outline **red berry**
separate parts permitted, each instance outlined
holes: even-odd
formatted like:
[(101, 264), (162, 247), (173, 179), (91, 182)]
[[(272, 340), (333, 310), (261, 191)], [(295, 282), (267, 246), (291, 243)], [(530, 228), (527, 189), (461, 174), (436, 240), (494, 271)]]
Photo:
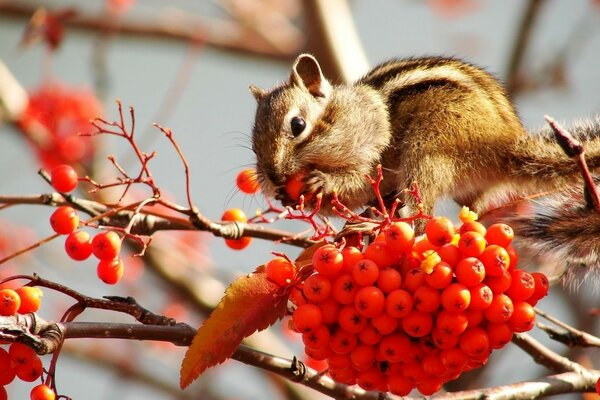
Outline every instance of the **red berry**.
[(505, 294), (509, 296), (513, 301), (513, 302), (526, 300), (530, 298), (534, 293), (535, 289), (535, 281), (533, 276), (527, 272), (519, 269), (516, 269), (511, 272), (511, 283), (510, 287), (506, 290)]
[(256, 170), (253, 168), (249, 168), (243, 170), (237, 175), (236, 180), (237, 187), (244, 193), (248, 194), (252, 194), (256, 193), (259, 189), (259, 184), (257, 179)]
[(338, 314), (337, 320), (339, 327), (348, 332), (354, 334), (356, 334), (363, 330), (367, 325), (367, 319), (360, 314), (352, 305), (348, 305), (341, 308)]
[(358, 290), (358, 285), (354, 281), (350, 274), (343, 274), (338, 277), (334, 280), (332, 287), (332, 295), (335, 300), (339, 303), (345, 305), (353, 303), (355, 295)]
[(238, 208), (231, 208), (233, 209), (229, 209), (224, 212), (221, 218), (222, 221), (226, 221), (230, 222), (234, 221), (241, 222), (247, 222), (247, 218), (243, 210), (242, 210)]
[(56, 397), (54, 392), (53, 392), (51, 388), (44, 384), (39, 384), (41, 385), (36, 386), (31, 390), (30, 395), (30, 400), (55, 400)]
[(371, 285), (375, 283), (378, 277), (379, 273), (379, 269), (377, 265), (372, 261), (368, 259), (364, 259), (357, 262), (352, 269), (352, 275), (356, 283), (361, 286), (367, 286)]
[(514, 310), (514, 306), (512, 300), (507, 295), (503, 294), (495, 294), (490, 305), (484, 312), (484, 314), (487, 320), (493, 323), (500, 323), (507, 322), (513, 314)]
[(357, 291), (354, 301), (354, 305), (359, 314), (362, 316), (370, 318), (377, 316), (383, 312), (385, 305), (385, 296), (381, 289), (374, 286), (366, 286)]
[(383, 242), (373, 242), (366, 247), (364, 254), (364, 258), (368, 259), (376, 263), (379, 268), (383, 269), (392, 267), (396, 264), (397, 260), (397, 256), (392, 249), (387, 243)]
[(454, 228), (453, 224), (451, 220), (445, 217), (434, 217), (426, 224), (425, 231), (428, 240), (435, 246), (441, 246), (451, 242), (454, 234)]
[(17, 313), (23, 314), (32, 312), (36, 312), (40, 306), (43, 293), (41, 289), (37, 287), (29, 286), (24, 286), (17, 289), (16, 290), (21, 300), (20, 306)]
[(4, 289), (0, 289), (0, 316), (11, 316), (16, 314), (20, 306), (21, 302), (20, 298), (18, 294), (15, 290), (6, 288)]
[(415, 240), (414, 228), (405, 222), (393, 222), (384, 233), (386, 242), (395, 253), (399, 254), (406, 253), (411, 250)]
[(33, 365), (35, 359), (39, 357), (33, 349), (23, 344), (17, 343), (12, 343), (10, 346), (8, 351), (11, 362), (14, 367), (17, 367), (29, 365)]
[(14, 379), (16, 375), (16, 371), (11, 364), (11, 360), (9, 354), (5, 349), (0, 347), (0, 387), (10, 384)]
[(239, 239), (225, 239), (225, 244), (230, 248), (234, 250), (241, 250), (249, 246), (252, 241), (252, 237), (251, 237), (246, 236)]
[(485, 249), (479, 256), (479, 258), (485, 267), (486, 275), (493, 276), (500, 276), (505, 271), (509, 270), (510, 261), (510, 257), (507, 251), (503, 247), (496, 245), (488, 245)]
[(31, 362), (23, 365), (21, 365), (15, 368), (17, 377), (23, 381), (28, 382), (32, 382), (38, 379), (42, 375), (43, 371), (43, 365), (41, 360), (38, 356), (31, 359)]
[(485, 277), (485, 268), (483, 263), (479, 259), (472, 257), (468, 257), (459, 261), (456, 267), (455, 272), (458, 282), (468, 287), (474, 286), (480, 284)]
[(458, 312), (463, 311), (469, 306), (471, 299), (470, 291), (465, 285), (458, 283), (453, 283), (443, 290), (441, 294), (441, 303), (444, 308), (445, 309), (451, 312)]
[(79, 261), (85, 260), (92, 254), (92, 250), (91, 237), (87, 232), (83, 231), (75, 231), (67, 236), (65, 243), (65, 250), (68, 256), (73, 259)]
[(431, 313), (414, 310), (402, 319), (402, 327), (405, 332), (412, 337), (422, 337), (430, 333), (433, 327), (433, 318)]
[(411, 294), (407, 291), (402, 289), (398, 289), (389, 293), (385, 300), (385, 307), (386, 313), (392, 317), (397, 318), (402, 318), (409, 314), (412, 310), (413, 306), (413, 298)]
[(344, 265), (343, 257), (341, 251), (333, 245), (329, 244), (318, 248), (313, 255), (312, 259), (315, 270), (326, 277), (334, 277), (341, 271)]
[(524, 332), (528, 331), (532, 329), (535, 323), (535, 311), (533, 307), (528, 303), (524, 301), (515, 301), (514, 304), (514, 310), (512, 315), (508, 321), (509, 325), (514, 332)]
[(322, 324), (322, 313), (319, 307), (313, 304), (303, 304), (296, 308), (296, 309), (293, 313), (292, 319), (295, 327), (298, 331), (303, 333), (315, 329)]
[(296, 270), (294, 265), (290, 261), (283, 257), (275, 257), (267, 262), (265, 265), (265, 271), (267, 279), (279, 286), (284, 286), (289, 284), (294, 277)]
[(115, 284), (119, 282), (123, 274), (124, 270), (124, 266), (122, 261), (120, 257), (110, 260), (100, 260), (97, 267), (97, 275), (104, 283), (109, 284)]
[(318, 273), (312, 275), (305, 280), (303, 287), (303, 292), (308, 301), (315, 303), (320, 303), (327, 299), (331, 293), (332, 287), (331, 281), (329, 279)]
[(77, 174), (71, 166), (64, 164), (56, 166), (52, 169), (50, 173), (51, 177), (51, 183), (54, 188), (58, 191), (64, 193), (68, 193), (74, 190), (78, 183), (78, 178)]
[(121, 245), (121, 238), (116, 232), (112, 231), (104, 231), (95, 235), (92, 241), (92, 251), (95, 256), (100, 260), (109, 261), (115, 259), (118, 255), (120, 251)]
[(56, 233), (61, 234), (69, 234), (75, 231), (79, 224), (79, 217), (77, 211), (71, 207), (67, 206), (61, 206), (56, 209), (52, 214), (50, 218), (50, 223), (52, 228)]
[(485, 237), (489, 245), (490, 244), (495, 244), (505, 248), (509, 246), (514, 237), (514, 232), (512, 228), (508, 225), (501, 223), (497, 223), (490, 226), (487, 230)]
[(400, 272), (392, 268), (387, 268), (379, 271), (377, 281), (377, 286), (385, 293), (389, 293), (400, 288), (402, 284), (402, 278)]
[(480, 233), (473, 231), (469, 231), (461, 235), (458, 243), (458, 247), (460, 251), (464, 257), (478, 257), (484, 250), (486, 246), (486, 242), (484, 236)]

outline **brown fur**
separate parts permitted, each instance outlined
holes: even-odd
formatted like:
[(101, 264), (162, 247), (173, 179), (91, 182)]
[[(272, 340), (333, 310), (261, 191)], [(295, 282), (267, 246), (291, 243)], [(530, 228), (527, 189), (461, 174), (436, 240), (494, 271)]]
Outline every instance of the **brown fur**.
[[(397, 192), (417, 181), (427, 214), (432, 212), (435, 200), (443, 196), (450, 196), (459, 203), (483, 211), (490, 193), (501, 187), (524, 193), (559, 187), (578, 178), (579, 171), (546, 132), (539, 137), (531, 136), (526, 132), (504, 90), (493, 76), (479, 68), (456, 59), (435, 57), (393, 60), (376, 67), (352, 85), (332, 87), (322, 75), (317, 61), (310, 55), (300, 55), (294, 64), (289, 81), (267, 92), (253, 88), (258, 104), (253, 134), (253, 148), (256, 154), (258, 176), (266, 194), (275, 195), (286, 204), (293, 203), (281, 188), (287, 179), (300, 172), (306, 173), (305, 192), (321, 191), (327, 201), (334, 189), (349, 208), (360, 208), (373, 200), (373, 193), (364, 175), (375, 175), (375, 165), (381, 163), (384, 170), (383, 194)], [(591, 167), (600, 167), (600, 141), (592, 140), (591, 135), (579, 135), (586, 141)], [(289, 125), (291, 116), (301, 116), (307, 123), (307, 130), (297, 137), (293, 136)]]

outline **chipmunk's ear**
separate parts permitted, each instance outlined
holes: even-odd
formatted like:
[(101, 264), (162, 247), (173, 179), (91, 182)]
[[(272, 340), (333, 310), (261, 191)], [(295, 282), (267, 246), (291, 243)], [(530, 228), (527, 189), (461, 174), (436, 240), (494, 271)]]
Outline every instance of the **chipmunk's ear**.
[(259, 102), (266, 97), (267, 93), (268, 92), (256, 86), (252, 85), (249, 86), (250, 91), (254, 97), (257, 102)]
[(290, 78), (290, 83), (293, 85), (304, 86), (314, 97), (328, 97), (331, 91), (331, 85), (323, 75), (319, 63), (312, 55), (306, 54), (301, 54), (294, 62)]

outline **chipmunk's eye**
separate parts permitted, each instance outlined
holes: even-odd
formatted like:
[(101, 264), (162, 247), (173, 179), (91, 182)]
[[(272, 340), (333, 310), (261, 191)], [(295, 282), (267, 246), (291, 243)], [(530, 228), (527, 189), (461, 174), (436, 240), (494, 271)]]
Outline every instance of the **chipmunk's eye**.
[(300, 135), (304, 130), (306, 128), (306, 124), (305, 120), (300, 117), (293, 117), (290, 122), (291, 126), (291, 130), (294, 137), (296, 137)]

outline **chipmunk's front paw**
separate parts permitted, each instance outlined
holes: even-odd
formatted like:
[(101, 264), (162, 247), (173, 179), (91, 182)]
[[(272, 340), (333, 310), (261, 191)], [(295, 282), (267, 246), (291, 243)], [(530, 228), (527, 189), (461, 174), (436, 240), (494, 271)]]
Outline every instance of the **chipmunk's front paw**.
[(326, 194), (330, 192), (332, 188), (330, 187), (328, 175), (323, 172), (318, 170), (314, 170), (305, 175), (304, 182), (303, 193), (311, 194), (315, 194), (320, 193)]

